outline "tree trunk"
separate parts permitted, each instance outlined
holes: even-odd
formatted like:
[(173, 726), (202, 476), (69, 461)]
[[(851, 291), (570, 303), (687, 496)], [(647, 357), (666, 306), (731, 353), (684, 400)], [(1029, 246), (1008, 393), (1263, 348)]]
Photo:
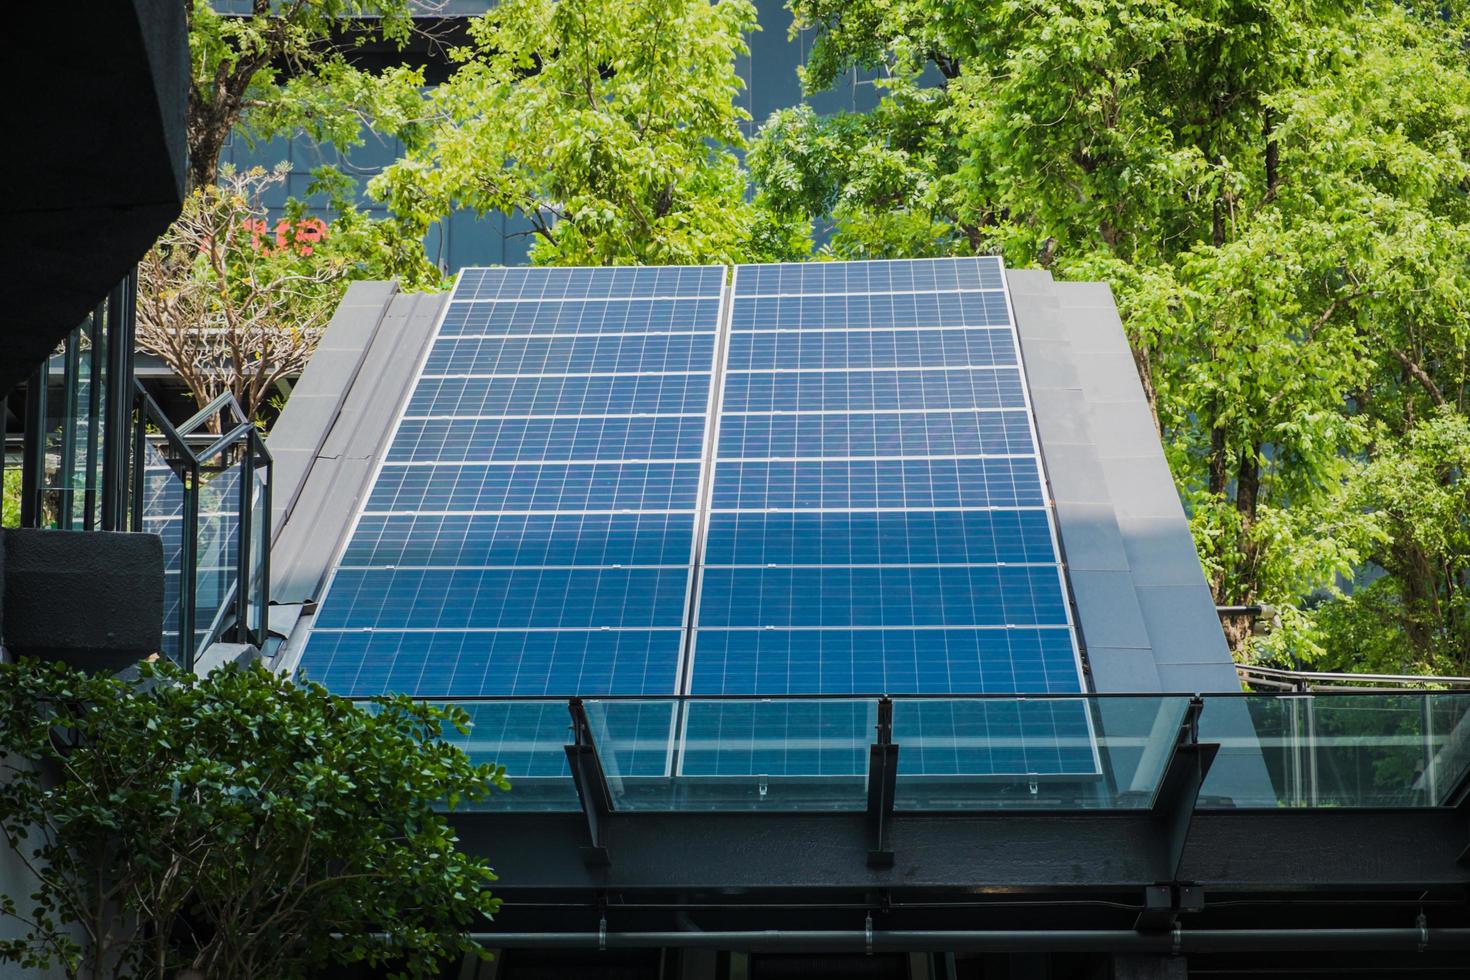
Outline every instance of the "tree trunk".
[(1211, 496), (1219, 497), (1224, 494), (1227, 481), (1226, 434), (1223, 427), (1216, 425), (1211, 430), (1211, 446), (1208, 458), (1209, 483), (1208, 489)]
[(1157, 392), (1152, 375), (1151, 352), (1147, 346), (1140, 344), (1131, 346), (1136, 368), (1157, 434), (1162, 442), (1162, 428), (1157, 405)]
[(1274, 135), (1274, 111), (1268, 107), (1264, 112), (1263, 124), (1265, 143), (1264, 163), (1266, 192), (1265, 200), (1272, 200), (1276, 195), (1279, 184), (1279, 142)]

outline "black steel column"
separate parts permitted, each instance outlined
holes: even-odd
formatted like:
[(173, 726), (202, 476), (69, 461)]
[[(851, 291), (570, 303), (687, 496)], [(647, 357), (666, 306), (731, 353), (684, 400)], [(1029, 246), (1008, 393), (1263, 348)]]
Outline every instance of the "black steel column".
[(21, 511), (21, 527), (33, 528), (39, 526), (41, 486), (44, 479), (46, 433), (48, 362), (44, 360), (32, 374), (27, 384), (23, 446), (23, 465)]
[[(106, 373), (107, 386), (104, 406), (100, 528), (104, 530), (124, 530), (127, 513), (129, 453), (134, 392), (133, 351), (135, 324), (136, 268), (113, 291), (109, 297), (106, 330), (108, 344)], [(142, 461), (140, 456), (131, 463), (141, 468)]]
[(58, 494), (56, 526), (61, 529), (73, 528), (75, 486), (76, 443), (78, 404), (78, 379), (80, 367), (80, 349), (81, 327), (77, 326), (68, 336), (64, 351), (63, 402), (60, 448), (56, 479)]
[(104, 395), (107, 387), (106, 360), (108, 336), (107, 324), (112, 298), (110, 294), (108, 299), (97, 307), (91, 319), (91, 343), (88, 353), (88, 388), (84, 486), (82, 525), (84, 530), (95, 530), (98, 526), (99, 463), (102, 448), (101, 443), (109, 434), (103, 417)]

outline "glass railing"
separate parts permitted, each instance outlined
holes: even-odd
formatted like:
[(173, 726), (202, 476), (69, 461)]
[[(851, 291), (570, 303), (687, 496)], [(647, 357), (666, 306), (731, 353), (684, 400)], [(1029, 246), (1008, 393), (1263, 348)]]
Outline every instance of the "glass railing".
[(1420, 807), (1444, 805), (1460, 788), (1470, 761), (1470, 691), (1259, 695), (1208, 698), (1200, 722), (1200, 740), (1221, 744), (1220, 753), (1202, 790), (1202, 806), (1213, 802), (1244, 807)]
[(1183, 747), (1197, 742), (1219, 746), (1199, 795), (1199, 808), (1428, 807), (1451, 805), (1470, 783), (1470, 692), (1431, 691), (1381, 694), (1257, 695), (1106, 695), (823, 697), (612, 697), (577, 699), (447, 699), (468, 712), (474, 727), (458, 741), (476, 760), (505, 764), (514, 789), (491, 797), (488, 808), (524, 810), (578, 809), (579, 799), (568, 765), (566, 746), (574, 741), (573, 709), (582, 710), (614, 811), (844, 811), (867, 807), (872, 747), (886, 741), (898, 746), (893, 798), (896, 811), (1061, 810), (1141, 810), (1154, 806), (1165, 772)]

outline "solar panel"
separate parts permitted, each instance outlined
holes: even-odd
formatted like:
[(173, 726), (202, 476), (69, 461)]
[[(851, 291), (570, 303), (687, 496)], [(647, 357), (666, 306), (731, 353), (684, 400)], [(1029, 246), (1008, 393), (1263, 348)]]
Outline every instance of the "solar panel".
[[(622, 760), (625, 775), (860, 775), (867, 758), (851, 734), (864, 728), (871, 701), (714, 703), (699, 696), (1035, 693), (1082, 691), (1078, 654), (1017, 338), (997, 258), (738, 266), (728, 287), (724, 268), (470, 269), (461, 275), (326, 591), (302, 657), (302, 671), (341, 693), (427, 696), (681, 694), (693, 697), (679, 718), (671, 705), (623, 704), (615, 714), (619, 740), (640, 747)], [(1084, 711), (1055, 701), (1032, 705), (936, 702), (897, 713), (904, 771), (926, 775), (1093, 772)], [(566, 715), (529, 705), (476, 709), (478, 730), (522, 776), (561, 773)]]
[[(363, 508), (332, 574), (302, 659), (301, 671), (343, 694), (399, 692), (426, 696), (676, 694), (683, 652), (716, 343), (727, 275), (721, 267), (682, 268), (465, 270), (455, 287)], [(560, 772), (566, 709), (550, 722), (530, 706), (476, 714), (482, 731), (517, 732), (521, 774)]]
[[(688, 692), (693, 695), (917, 693), (1077, 692), (1083, 689), (1061, 565), (999, 259), (970, 259), (737, 267), (716, 432), (712, 487), (699, 579)], [(940, 703), (900, 718), (896, 739), (961, 744), (965, 732), (989, 725), (995, 746), (984, 751), (900, 757), (906, 771), (926, 773), (1089, 772), (1094, 764), (1089, 751), (1040, 757), (1023, 749), (1086, 719), (979, 707), (963, 719)], [(800, 753), (779, 746), (752, 754), (748, 739), (720, 738), (718, 731), (742, 731), (752, 708), (694, 701), (685, 730), (702, 748), (682, 761), (686, 774), (717, 774), (743, 768), (772, 775), (861, 773), (866, 759), (842, 746), (823, 756), (812, 736), (832, 724), (833, 708), (785, 704), (771, 724), (809, 733)]]

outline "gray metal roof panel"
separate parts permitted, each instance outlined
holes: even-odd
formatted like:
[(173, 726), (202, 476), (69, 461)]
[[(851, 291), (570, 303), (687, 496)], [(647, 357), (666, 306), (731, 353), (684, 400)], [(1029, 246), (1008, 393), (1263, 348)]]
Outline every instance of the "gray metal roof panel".
[(1126, 337), (1108, 286), (1098, 283), (1056, 283), (1047, 272), (1013, 269), (1008, 275), (1048, 477), (1056, 502), (1057, 520), (1094, 688), (1099, 691), (1234, 690), (1240, 689), (1195, 552), (1184, 511), (1165, 460)]
[(349, 528), (413, 379), (414, 370), (430, 338), (445, 298), (442, 294), (403, 294), (391, 283), (356, 283), (351, 287), (302, 379), (308, 393), (297, 410), (292, 411), (301, 390), (293, 395), (267, 443), (283, 464), (277, 483), (276, 535), (272, 550), (272, 594), (278, 601), (299, 602), (315, 599), (333, 557)]

